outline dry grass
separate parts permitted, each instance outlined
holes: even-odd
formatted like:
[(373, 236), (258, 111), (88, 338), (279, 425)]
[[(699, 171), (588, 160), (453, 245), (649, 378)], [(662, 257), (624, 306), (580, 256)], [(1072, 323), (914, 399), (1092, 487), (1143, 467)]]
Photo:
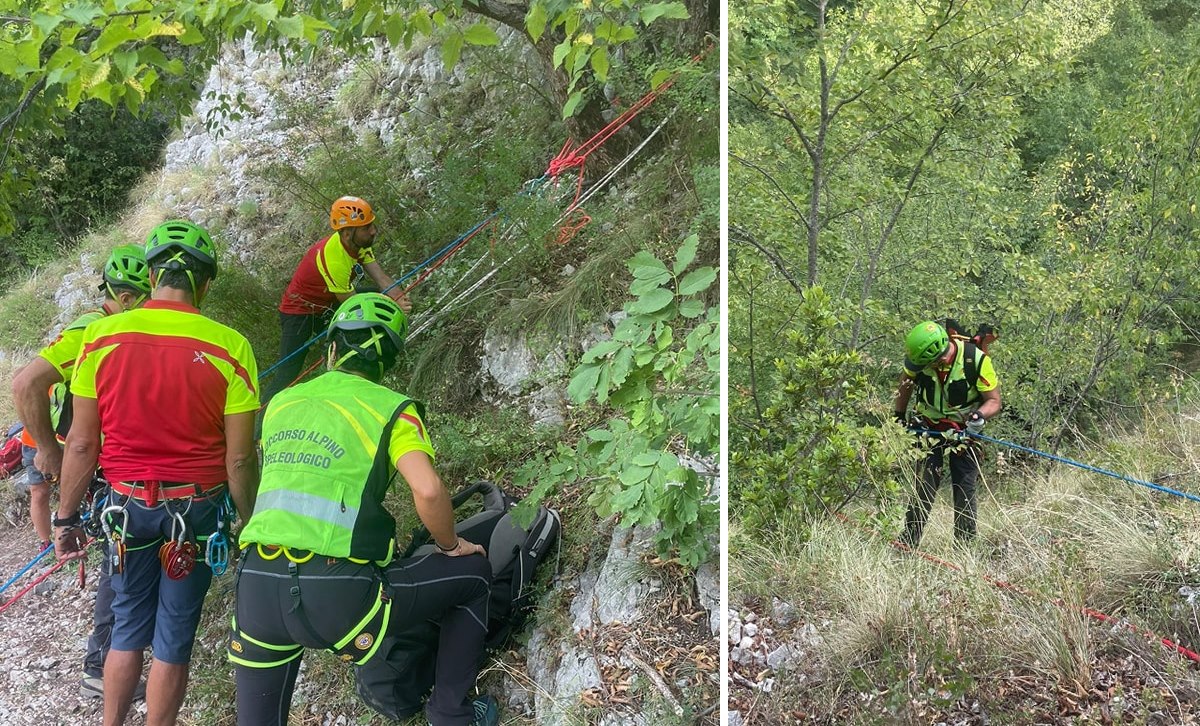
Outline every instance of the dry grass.
[[(1194, 694), (1197, 680), (1179, 657), (1117, 624), (1101, 625), (1082, 611), (1091, 607), (1193, 647), (1200, 646), (1200, 607), (1187, 605), (1177, 589), (1200, 578), (1195, 562), (1200, 535), (1195, 504), (1105, 477), (1062, 466), (1013, 467), (1010, 461), (1005, 478), (981, 482), (979, 540), (967, 549), (953, 543), (949, 486), (943, 488), (922, 543), (923, 549), (960, 567), (959, 571), (893, 549), (882, 536), (832, 519), (815, 525), (807, 542), (800, 540), (799, 527), (782, 522), (777, 532), (752, 539), (731, 527), (730, 606), (771, 616), (767, 605), (774, 596), (795, 604), (803, 626), (816, 627), (822, 639), (800, 670), (814, 684), (805, 689), (780, 688), (778, 696), (734, 689), (734, 699), (755, 712), (751, 723), (789, 722), (798, 706), (827, 722), (927, 722), (958, 719), (965, 703), (982, 702), (996, 722), (1033, 717), (1021, 710), (1036, 701), (1062, 697), (1086, 712), (1088, 699), (1106, 699), (1114, 679), (1148, 683), (1170, 695), (1163, 704), (1142, 703), (1148, 688), (1125, 695), (1123, 717), (1137, 719), (1138, 709), (1159, 710), (1178, 721), (1192, 717), (1187, 694)], [(1156, 479), (1184, 491), (1200, 493), (1200, 416), (1148, 415), (1143, 431), (1116, 431), (1077, 458), (1141, 479)], [(906, 502), (896, 501), (887, 511), (899, 518)], [(782, 627), (777, 639), (785, 643), (791, 631)], [(994, 459), (983, 470), (996, 470)]]

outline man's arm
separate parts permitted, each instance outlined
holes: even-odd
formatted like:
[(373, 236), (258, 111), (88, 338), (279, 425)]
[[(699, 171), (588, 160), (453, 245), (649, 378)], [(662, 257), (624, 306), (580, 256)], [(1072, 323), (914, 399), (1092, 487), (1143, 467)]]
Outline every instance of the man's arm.
[(229, 492), (243, 522), (247, 521), (253, 512), (256, 499), (260, 476), (257, 455), (254, 443), (254, 425), (256, 411), (225, 415), (224, 427), (226, 450), (226, 464)]
[(987, 391), (980, 391), (980, 395), (982, 402), (976, 411), (986, 420), (991, 418), (1000, 412), (1002, 408), (1001, 398), (998, 383), (995, 388)]
[(38, 450), (35, 468), (54, 480), (61, 475), (63, 455), (51, 423), (49, 388), (63, 380), (57, 369), (41, 356), (37, 356), (17, 373), (12, 382), (12, 394), (19, 418), (36, 443)]
[[(62, 464), (60, 486), (60, 500), (57, 515), (57, 519), (68, 519), (78, 515), (80, 506), (95, 472), (100, 448), (100, 423), (96, 399), (76, 395), (73, 404), (73, 416), (71, 428), (68, 434)], [(56, 527), (55, 548), (58, 559), (77, 559), (85, 556), (83, 531), (77, 527)]]
[(453, 509), (449, 495), (436, 472), (428, 455), (422, 451), (409, 451), (396, 460), (396, 468), (411, 488), (418, 517), (429, 531), (442, 552), (450, 556), (458, 556), (476, 553), (486, 554), (482, 546), (467, 541), (455, 534)]
[(393, 287), (395, 281), (386, 273), (382, 269), (376, 260), (363, 264), (364, 270), (372, 279), (382, 292), (386, 290), (385, 294), (392, 298), (406, 314), (411, 312), (412, 305), (408, 298), (398, 286)]
[(898, 421), (902, 421), (907, 414), (907, 410), (913, 388), (913, 379), (906, 374), (902, 372), (894, 402), (894, 410)]

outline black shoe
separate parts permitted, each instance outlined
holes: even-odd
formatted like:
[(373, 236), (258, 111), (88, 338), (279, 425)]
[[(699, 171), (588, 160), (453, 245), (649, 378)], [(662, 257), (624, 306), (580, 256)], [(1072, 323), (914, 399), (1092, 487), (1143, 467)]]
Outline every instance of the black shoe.
[(473, 701), (474, 716), (470, 726), (497, 726), (499, 723), (499, 707), (497, 702), (494, 697), (486, 694)]

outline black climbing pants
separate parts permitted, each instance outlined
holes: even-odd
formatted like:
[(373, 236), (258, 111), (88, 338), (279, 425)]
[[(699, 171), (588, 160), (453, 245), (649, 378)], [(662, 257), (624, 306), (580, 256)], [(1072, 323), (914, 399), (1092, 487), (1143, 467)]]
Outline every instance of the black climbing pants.
[(904, 531), (900, 541), (914, 548), (919, 545), (930, 510), (941, 482), (944, 459), (949, 459), (954, 507), (954, 531), (956, 539), (961, 542), (967, 542), (973, 539), (976, 533), (977, 507), (976, 487), (979, 473), (979, 461), (976, 445), (943, 441), (936, 444), (919, 466), (916, 494), (906, 514)]
[[(279, 312), (281, 326), (280, 357), (276, 367), (262, 388), (260, 399), (263, 412), (271, 398), (281, 390), (289, 386), (300, 374), (303, 369), (309, 350), (296, 351), (323, 330), (324, 317), (316, 315), (299, 315)], [(261, 431), (261, 411), (256, 428), (256, 434)], [(316, 349), (324, 349), (321, 344), (313, 344)]]
[[(266, 561), (254, 546), (245, 550), (237, 581), (236, 625), (242, 634), (277, 649), (284, 658), (290, 647), (322, 648), (342, 640), (360, 622), (378, 597), (380, 578), (385, 578), (393, 597), (387, 632), (400, 632), (422, 623), (440, 626), (433, 692), (426, 705), (426, 714), (433, 726), (467, 726), (473, 718), (471, 693), (484, 652), (492, 567), (482, 554), (454, 558), (435, 553), (393, 562), (385, 568), (318, 556), (296, 565), (301, 613), (297, 612), (292, 592), (296, 586), (286, 555)], [(266, 669), (235, 664), (238, 726), (285, 726), (302, 656)]]
[(93, 630), (88, 639), (84, 663), (84, 672), (86, 676), (102, 678), (105, 660), (111, 643), (113, 625), (115, 619), (112, 609), (112, 603), (115, 595), (111, 581), (111, 574), (107, 542), (102, 547), (103, 556), (101, 562), (99, 579), (95, 597), (93, 613)]

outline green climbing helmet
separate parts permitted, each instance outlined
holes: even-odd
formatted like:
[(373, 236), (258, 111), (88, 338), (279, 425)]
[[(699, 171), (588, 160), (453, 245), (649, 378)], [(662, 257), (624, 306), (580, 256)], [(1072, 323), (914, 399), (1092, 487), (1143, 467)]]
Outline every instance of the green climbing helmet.
[(103, 282), (100, 286), (100, 290), (122, 287), (131, 289), (146, 295), (152, 291), (149, 279), (149, 270), (144, 251), (140, 246), (133, 244), (125, 244), (113, 249), (102, 271)]
[(207, 231), (187, 220), (170, 220), (155, 227), (148, 236), (145, 248), (145, 256), (148, 264), (156, 269), (187, 269), (189, 265), (181, 258), (181, 254), (186, 254), (194, 259), (211, 265), (215, 280), (217, 269), (217, 254), (215, 246)]
[(906, 353), (909, 360), (915, 365), (924, 367), (936, 360), (944, 354), (949, 345), (949, 338), (945, 328), (933, 321), (925, 321), (914, 327), (907, 336), (905, 342)]
[(342, 302), (335, 312), (328, 330), (330, 336), (336, 330), (356, 330), (377, 328), (384, 332), (395, 348), (397, 352), (403, 349), (408, 330), (408, 323), (406, 315), (392, 299), (380, 293), (370, 292), (356, 294)]

